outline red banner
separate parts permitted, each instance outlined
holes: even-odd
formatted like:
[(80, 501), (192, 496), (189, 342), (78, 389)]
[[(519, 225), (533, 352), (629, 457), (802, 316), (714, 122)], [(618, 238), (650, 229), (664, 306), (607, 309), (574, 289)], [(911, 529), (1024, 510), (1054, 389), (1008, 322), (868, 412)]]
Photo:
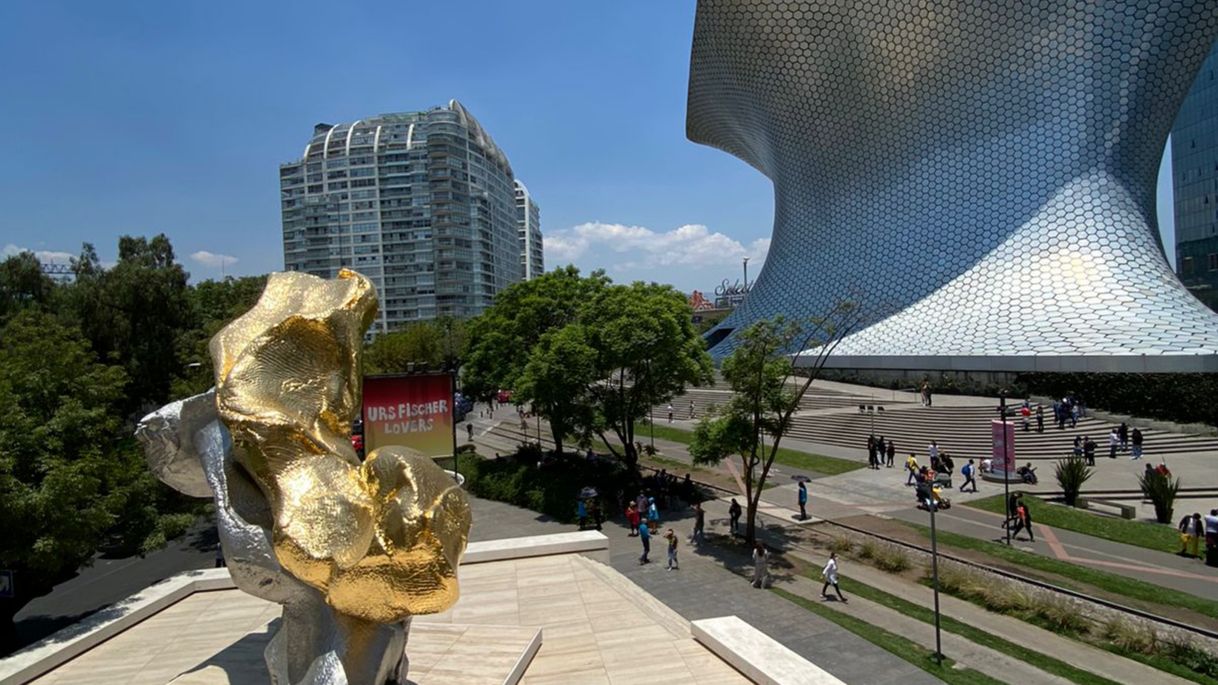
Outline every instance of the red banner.
[(363, 388), (363, 412), (365, 448), (367, 453), (387, 445), (403, 445), (431, 457), (449, 456), (453, 454), (453, 396), (452, 377), (448, 374), (422, 374), (403, 376), (374, 376), (365, 378)]
[(1016, 470), (1015, 453), (1015, 428), (1013, 423), (999, 420), (992, 420), (992, 438), (993, 442), (992, 453), (992, 468), (996, 471), (1003, 471), (1007, 473), (1012, 473)]

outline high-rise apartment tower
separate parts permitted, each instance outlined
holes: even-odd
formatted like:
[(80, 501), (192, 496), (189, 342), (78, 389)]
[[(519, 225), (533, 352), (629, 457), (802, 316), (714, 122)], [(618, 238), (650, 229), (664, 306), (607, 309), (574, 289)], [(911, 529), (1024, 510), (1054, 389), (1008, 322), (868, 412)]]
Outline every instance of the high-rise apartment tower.
[(520, 255), (524, 246), (518, 232), (514, 174), (505, 155), (469, 112), (456, 99), (443, 106), (420, 112), (387, 114), (346, 124), (317, 124), (301, 159), (280, 166), (285, 268), (329, 278), (346, 266), (364, 274), (376, 284), (380, 305), (373, 331), (390, 331), (410, 322), (443, 316), (468, 317), (485, 310), (499, 291), (525, 277)]
[(544, 273), (544, 265), (540, 224), (540, 209), (524, 184), (517, 180), (515, 184), (515, 194), (518, 235), (521, 247), (520, 259), (526, 281)]

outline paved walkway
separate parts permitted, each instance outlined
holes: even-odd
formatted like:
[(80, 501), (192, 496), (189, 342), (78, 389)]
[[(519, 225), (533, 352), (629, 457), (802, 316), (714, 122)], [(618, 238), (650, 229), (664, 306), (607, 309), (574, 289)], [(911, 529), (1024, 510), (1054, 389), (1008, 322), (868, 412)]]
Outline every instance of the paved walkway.
[[(937, 679), (909, 663), (833, 624), (771, 593), (751, 588), (746, 579), (739, 574), (745, 567), (741, 561), (693, 553), (688, 546), (682, 546), (680, 571), (666, 571), (661, 537), (653, 538), (652, 563), (644, 566), (638, 564), (641, 545), (636, 538), (630, 538), (625, 527), (615, 523), (607, 523), (604, 530), (611, 539), (610, 550), (613, 567), (688, 620), (734, 614), (848, 683), (903, 684), (940, 683)], [(542, 520), (535, 513), (505, 504), (472, 498), (474, 513), (473, 539), (510, 537), (572, 529), (568, 526)], [(684, 518), (672, 521), (687, 534), (692, 522), (686, 509)]]

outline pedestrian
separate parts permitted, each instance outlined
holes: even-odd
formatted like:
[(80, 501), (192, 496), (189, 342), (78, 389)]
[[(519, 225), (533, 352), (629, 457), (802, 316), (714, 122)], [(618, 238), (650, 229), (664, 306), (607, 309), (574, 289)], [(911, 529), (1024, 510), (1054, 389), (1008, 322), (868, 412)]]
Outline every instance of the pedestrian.
[(584, 499), (580, 498), (577, 501), (577, 514), (579, 525), (579, 530), (585, 530), (588, 518), (588, 513), (586, 504)]
[(1218, 508), (1210, 510), (1209, 515), (1204, 517), (1204, 530), (1206, 545), (1206, 565), (1218, 565)]
[(969, 459), (967, 464), (962, 467), (961, 472), (965, 479), (959, 490), (960, 492), (964, 492), (966, 487), (971, 483), (973, 485), (971, 492), (977, 492), (977, 485), (975, 479), (975, 467), (973, 459)]
[(215, 549), (215, 568), (222, 568), (227, 566), (226, 560), (223, 551), (222, 547), (218, 542)]
[(1081, 458), (1083, 455), (1083, 442), (1082, 437), (1076, 435), (1074, 439), (1073, 446), (1073, 456)]
[(877, 454), (877, 469), (882, 464), (886, 456), (887, 448), (887, 444), (885, 438), (882, 436), (878, 439), (876, 452)]
[(691, 399), (689, 405), (689, 419), (692, 420), (695, 418), (695, 401)]
[(806, 505), (807, 505), (808, 495), (805, 481), (800, 480), (798, 484), (798, 503), (800, 510), (800, 520), (807, 520)]
[(1132, 455), (1130, 460), (1138, 460), (1142, 458), (1143, 454), (1143, 435), (1139, 428), (1133, 428), (1131, 435)]
[(700, 503), (695, 502), (693, 508), (695, 519), (693, 531), (691, 538), (691, 542), (696, 545), (702, 545), (704, 538), (705, 512)]
[(630, 532), (629, 536), (637, 536), (640, 522), (640, 513), (635, 502), (631, 501), (627, 507), (625, 513), (630, 528)]
[(1118, 433), (1120, 448), (1121, 451), (1128, 451), (1129, 447), (1129, 429), (1126, 423), (1122, 422), (1118, 429)]
[(667, 418), (669, 424), (673, 423), (674, 417), (674, 410), (673, 406), (670, 402), (667, 406)]
[(954, 475), (954, 462), (949, 453), (944, 452), (939, 460), (944, 470), (949, 476)]
[(752, 554), (754, 565), (754, 570), (752, 584), (753, 588), (764, 588), (769, 586), (768, 564), (770, 555), (768, 551), (761, 542), (757, 542)]
[(939, 455), (940, 451), (936, 441), (933, 439), (928, 447), (928, 457), (932, 464), (938, 460)]
[(600, 505), (597, 499), (594, 498), (589, 501), (589, 513), (595, 527), (595, 530), (602, 531), (603, 516)]
[(1038, 404), (1036, 413), (1037, 427), (1037, 433), (1043, 433), (1044, 425), (1044, 405)]
[(1089, 436), (1085, 436), (1083, 442), (1084, 456), (1089, 466), (1095, 466), (1095, 453), (1097, 445)]
[(473, 441), (473, 427), (472, 422), (466, 422), (466, 426), (468, 441), (471, 442)]
[(1026, 528), (1029, 536), (1029, 541), (1035, 542), (1032, 527), (1032, 519), (1029, 507), (1024, 504), (1021, 497), (1016, 509), (1016, 514), (1015, 527), (1011, 534), (1013, 538), (1017, 538), (1019, 532)]
[(645, 519), (647, 515), (648, 505), (648, 499), (644, 492), (640, 492), (635, 501), (637, 510), (641, 519)]
[(869, 436), (867, 443), (868, 459), (868, 465), (870, 469), (874, 469), (878, 468), (877, 464), (876, 447), (876, 442), (874, 436)]
[(740, 520), (742, 513), (742, 508), (735, 498), (732, 498), (729, 507), (729, 524), (730, 532), (733, 536), (738, 533), (739, 520)]
[(1020, 493), (1012, 493), (1007, 500), (1007, 504), (1006, 519), (1002, 525), (1003, 528), (1008, 528), (1011, 524), (1012, 520), (1016, 518), (1017, 508), (1021, 502), (1022, 494)]
[(648, 500), (647, 517), (649, 524), (654, 526), (658, 529), (658, 525), (660, 518), (654, 497), (649, 497)]
[(1110, 431), (1109, 440), (1109, 459), (1115, 459), (1118, 450), (1121, 444), (1118, 429), (1114, 428)]
[(912, 452), (906, 460), (906, 467), (908, 474), (906, 486), (910, 486), (913, 485), (919, 471), (919, 468), (916, 457)]
[(645, 524), (639, 526), (639, 536), (642, 544), (643, 552), (639, 559), (640, 566), (641, 565), (649, 563), (650, 539), (650, 533), (649, 526)]
[(669, 528), (664, 536), (667, 541), (667, 565), (666, 570), (679, 570), (678, 559), (677, 555), (678, 541), (677, 536), (671, 527)]
[(894, 441), (890, 439), (887, 445), (886, 464), (888, 468), (893, 468), (896, 450)]
[(839, 600), (845, 604), (848, 600), (841, 593), (838, 581), (838, 567), (836, 559), (836, 552), (831, 552), (830, 556), (822, 572), (822, 577), (824, 580), (821, 595), (823, 599), (829, 599), (827, 592), (830, 585), (833, 587)]
[[(1182, 547), (1178, 554), (1182, 556), (1189, 556), (1201, 558), (1199, 547), (1204, 531), (1204, 525), (1200, 513), (1195, 513), (1191, 515), (1185, 515), (1181, 521), (1179, 527)], [(1189, 549), (1191, 546), (1191, 554)]]
[(1030, 422), (1031, 410), (1026, 399), (1020, 411), (1023, 429), (1027, 433), (1030, 429)]
[(1078, 404), (1071, 404), (1070, 414), (1071, 428), (1075, 428), (1080, 417), (1081, 410)]

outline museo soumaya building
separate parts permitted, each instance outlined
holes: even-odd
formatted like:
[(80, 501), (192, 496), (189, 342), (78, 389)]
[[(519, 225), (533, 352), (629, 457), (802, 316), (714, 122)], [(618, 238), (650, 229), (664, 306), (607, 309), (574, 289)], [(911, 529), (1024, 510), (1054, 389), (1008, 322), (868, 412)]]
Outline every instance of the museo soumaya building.
[(979, 371), (1218, 371), (1218, 316), (1184, 289), (1165, 258), (1156, 223), (1156, 184), (1161, 155), (1178, 110), (1218, 33), (1218, 0), (1029, 1), (955, 0), (889, 2), (699, 0), (693, 39), (687, 121), (688, 138), (732, 153), (773, 179), (776, 206), (772, 243), (766, 263), (748, 298), (709, 337), (718, 358), (734, 347), (734, 333), (760, 317), (814, 317), (847, 298), (861, 305), (866, 324), (841, 342), (829, 364), (840, 368)]

